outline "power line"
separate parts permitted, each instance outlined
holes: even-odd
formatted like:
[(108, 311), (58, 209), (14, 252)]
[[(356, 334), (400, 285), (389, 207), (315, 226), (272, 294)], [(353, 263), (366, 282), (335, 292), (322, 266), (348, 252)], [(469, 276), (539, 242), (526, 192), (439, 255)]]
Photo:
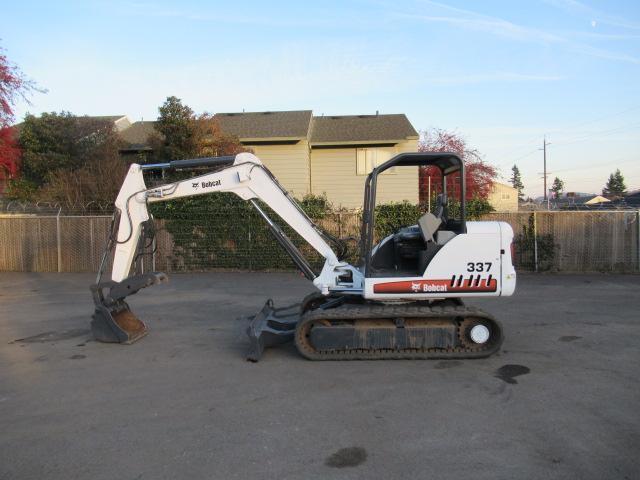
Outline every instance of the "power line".
[(517, 147), (510, 150), (505, 154), (501, 156), (505, 157), (509, 156), (523, 149), (529, 145), (539, 140), (539, 136), (538, 134), (530, 140), (524, 143)]
[[(636, 105), (636, 106), (628, 108), (622, 111), (616, 113), (610, 114), (605, 115), (596, 119), (578, 123), (574, 125), (569, 127), (565, 127), (564, 130), (567, 130), (593, 123), (609, 118), (617, 116), (635, 110), (640, 109), (640, 105)], [(562, 129), (554, 131), (556, 132), (562, 131)]]
[(537, 148), (520, 157), (516, 158), (513, 162), (514, 163), (535, 153), (541, 149)]
[[(568, 130), (600, 121), (605, 119), (615, 117), (636, 110), (640, 109), (640, 104), (621, 111), (609, 114), (590, 120), (559, 129), (551, 130), (551, 132), (556, 133), (562, 132)], [(538, 139), (540, 135), (538, 135), (530, 140), (511, 150), (506, 154), (501, 156), (506, 157), (522, 149), (529, 145)], [(591, 137), (593, 134), (582, 134), (578, 136), (580, 138), (584, 137), (584, 139)], [(524, 158), (531, 154), (532, 152), (519, 157), (515, 161)], [(556, 144), (556, 146), (570, 144), (567, 142)], [(571, 143), (578, 143), (576, 141), (571, 140)], [(598, 135), (597, 131), (595, 135)]]
[(573, 139), (566, 142), (561, 142), (556, 144), (556, 146), (562, 146), (569, 145), (581, 142), (594, 137), (601, 137), (610, 135), (624, 130), (630, 128), (634, 128), (640, 126), (640, 122), (634, 124), (617, 127), (613, 129), (606, 130), (598, 132), (593, 132), (588, 134), (584, 134), (578, 137)]
[(613, 164), (617, 165), (627, 163), (636, 162), (640, 162), (640, 160), (634, 159), (628, 160), (615, 160), (597, 164), (593, 164), (581, 167), (577, 167), (565, 169), (556, 170), (556, 173), (563, 172), (573, 171), (578, 170), (584, 170), (588, 169), (599, 168), (609, 165), (613, 165)]

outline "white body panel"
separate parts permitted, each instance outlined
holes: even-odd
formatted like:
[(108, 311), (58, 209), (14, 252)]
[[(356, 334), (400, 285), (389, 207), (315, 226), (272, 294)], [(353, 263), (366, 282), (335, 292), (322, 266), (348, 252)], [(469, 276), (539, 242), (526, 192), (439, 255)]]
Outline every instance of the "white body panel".
[(128, 276), (133, 260), (141, 231), (141, 223), (149, 219), (149, 217), (144, 199), (146, 188), (140, 166), (132, 163), (114, 204), (121, 212), (119, 223), (111, 280), (120, 281)]
[(405, 277), (365, 278), (364, 296), (368, 299), (391, 300), (407, 299), (422, 300), (441, 298), (473, 296), (490, 296), (511, 295), (515, 288), (516, 275), (512, 265), (510, 244), (513, 238), (513, 232), (509, 224), (502, 222), (467, 222), (467, 233), (457, 235), (440, 249), (428, 265), (422, 277)]

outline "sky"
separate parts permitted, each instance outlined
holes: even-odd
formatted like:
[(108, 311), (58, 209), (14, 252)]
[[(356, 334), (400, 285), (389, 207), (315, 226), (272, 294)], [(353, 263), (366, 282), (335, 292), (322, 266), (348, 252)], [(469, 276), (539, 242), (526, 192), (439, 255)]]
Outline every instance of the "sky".
[(514, 163), (521, 169), (526, 194), (535, 197), (543, 195), (543, 138), (550, 143), (546, 153), (550, 183), (556, 175), (565, 182), (565, 191), (600, 192), (609, 174), (620, 167), (630, 190), (640, 188), (640, 2), (636, 0), (538, 0), (524, 1), (418, 0), (284, 1), (256, 2), (240, 1), (32, 1), (26, 0), (3, 5), (0, 43), (8, 57), (47, 93), (33, 93), (30, 104), (17, 104), (18, 120), (27, 112), (62, 111), (92, 115), (126, 114), (133, 120), (157, 118), (157, 108), (169, 95), (176, 95), (197, 112), (214, 112), (312, 109), (316, 115), (405, 113), (418, 131), (437, 127), (459, 133), (500, 171), (500, 180), (508, 181)]

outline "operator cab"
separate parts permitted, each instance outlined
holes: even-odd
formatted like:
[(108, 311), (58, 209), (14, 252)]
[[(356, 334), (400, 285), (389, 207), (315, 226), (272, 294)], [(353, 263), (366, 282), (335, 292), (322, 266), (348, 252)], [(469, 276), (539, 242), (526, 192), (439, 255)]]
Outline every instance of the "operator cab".
[[(363, 216), (362, 240), (363, 250), (361, 254), (364, 265), (366, 277), (389, 277), (422, 276), (429, 263), (443, 246), (457, 235), (466, 232), (465, 219), (465, 193), (464, 166), (462, 161), (455, 153), (409, 153), (394, 158), (374, 169), (367, 179), (365, 190), (365, 204)], [(401, 228), (381, 240), (374, 247), (375, 231), (375, 200), (378, 175), (391, 167), (415, 167), (432, 166), (439, 169), (442, 180), (434, 211), (425, 213), (417, 220), (417, 224)], [(451, 189), (453, 198), (447, 194), (447, 185)]]

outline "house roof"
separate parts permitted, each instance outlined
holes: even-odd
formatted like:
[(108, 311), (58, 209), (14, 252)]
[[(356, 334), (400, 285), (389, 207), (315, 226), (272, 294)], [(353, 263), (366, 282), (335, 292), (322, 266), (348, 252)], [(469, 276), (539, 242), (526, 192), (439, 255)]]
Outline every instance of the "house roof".
[(226, 113), (219, 113), (214, 116), (219, 122), (222, 130), (226, 133), (234, 135), (244, 141), (251, 139), (298, 139), (307, 138), (312, 115), (311, 110), (302, 110), (300, 111), (256, 112)]
[(149, 135), (157, 131), (154, 130), (155, 121), (137, 121), (127, 128), (118, 133), (120, 137), (128, 146), (126, 149), (135, 150), (140, 150), (149, 148), (148, 141)]
[(102, 116), (77, 116), (81, 118), (85, 117), (91, 119), (97, 120), (101, 120), (115, 122), (127, 116), (125, 115), (106, 115)]
[[(256, 141), (291, 140), (308, 139), (313, 145), (336, 145), (378, 143), (396, 143), (403, 140), (418, 138), (418, 134), (404, 114), (337, 116), (327, 116), (313, 117), (311, 110), (260, 112), (219, 113), (214, 116), (225, 133), (234, 135), (244, 142)], [(127, 145), (123, 150), (140, 150), (149, 149), (148, 137), (154, 132), (155, 121), (141, 121), (130, 123), (127, 117), (123, 115), (80, 117), (90, 119), (111, 121), (115, 123), (120, 136)], [(20, 124), (15, 127), (20, 128)]]
[(418, 134), (404, 114), (388, 114), (384, 115), (327, 116), (313, 117), (310, 140), (312, 144), (356, 143), (365, 142), (397, 141), (412, 138), (418, 138)]

